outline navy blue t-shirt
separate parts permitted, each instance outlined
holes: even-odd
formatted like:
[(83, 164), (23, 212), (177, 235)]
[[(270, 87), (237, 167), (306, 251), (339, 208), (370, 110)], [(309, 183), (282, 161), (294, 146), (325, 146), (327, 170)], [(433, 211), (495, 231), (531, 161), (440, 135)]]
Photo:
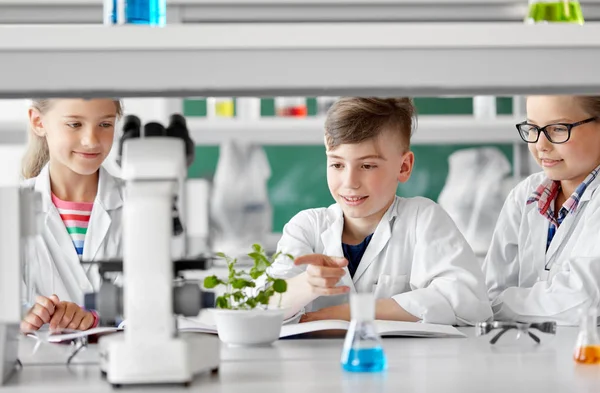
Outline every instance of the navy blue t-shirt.
[(360, 244), (354, 245), (349, 245), (342, 242), (342, 245), (344, 256), (348, 261), (348, 269), (350, 273), (351, 277), (353, 277), (357, 269), (366, 249), (372, 238), (373, 234), (371, 234), (364, 239)]

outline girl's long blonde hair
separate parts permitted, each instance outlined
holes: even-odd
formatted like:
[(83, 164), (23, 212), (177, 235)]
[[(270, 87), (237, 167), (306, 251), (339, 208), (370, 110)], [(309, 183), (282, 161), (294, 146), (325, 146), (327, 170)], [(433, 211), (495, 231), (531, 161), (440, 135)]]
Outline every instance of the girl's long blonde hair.
[[(26, 179), (32, 178), (38, 176), (43, 167), (49, 162), (49, 151), (47, 142), (45, 137), (41, 137), (36, 134), (32, 126), (30, 124), (28, 132), (28, 145), (22, 163), (22, 176)], [(52, 99), (37, 99), (32, 101), (31, 108), (36, 110), (41, 114), (46, 113), (50, 107), (53, 101)], [(117, 111), (117, 116), (121, 118), (122, 112), (122, 106), (120, 101), (114, 100)]]

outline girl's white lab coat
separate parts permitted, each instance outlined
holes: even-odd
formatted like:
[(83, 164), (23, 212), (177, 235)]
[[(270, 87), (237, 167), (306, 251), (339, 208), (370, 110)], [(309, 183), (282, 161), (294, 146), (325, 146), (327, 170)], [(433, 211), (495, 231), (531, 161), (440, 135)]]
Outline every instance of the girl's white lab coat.
[[(446, 324), (471, 324), (489, 319), (492, 315), (486, 292), (483, 274), (473, 252), (449, 216), (440, 206), (425, 198), (397, 198), (380, 221), (352, 279), (346, 267), (346, 274), (337, 285), (347, 285), (354, 291), (365, 292), (374, 291), (376, 298), (393, 298), (404, 309), (424, 322)], [(341, 208), (335, 204), (328, 208), (312, 209), (300, 212), (284, 227), (283, 234), (277, 250), (297, 256), (314, 253), (343, 257), (341, 240), (344, 220)], [(278, 277), (289, 278), (303, 272), (307, 266), (294, 266), (289, 259), (279, 258), (271, 267), (270, 273)], [(306, 311), (315, 311), (319, 309), (348, 302), (348, 295), (321, 296), (306, 307)]]
[[(41, 239), (36, 242), (34, 248), (38, 258), (28, 260), (29, 268), (34, 270), (34, 281), (31, 288), (35, 295), (49, 296), (55, 293), (62, 301), (70, 301), (83, 306), (84, 294), (99, 290), (100, 278), (96, 266), (82, 265), (69, 235), (57, 209), (52, 202), (48, 164), (46, 165), (37, 177), (25, 181), (22, 187), (31, 187), (42, 194), (42, 210), (39, 222), (42, 227)], [(121, 239), (122, 225), (123, 188), (121, 180), (114, 177), (101, 167), (99, 177), (98, 189), (85, 239), (82, 261), (94, 261), (121, 257), (122, 253)]]
[(526, 201), (546, 177), (542, 172), (527, 178), (511, 191), (500, 214), (484, 266), (489, 294), (496, 319), (526, 321), (553, 320), (562, 325), (578, 325), (578, 308), (598, 307), (600, 296), (600, 196), (597, 191), (600, 184), (600, 178), (596, 178), (587, 188), (582, 196), (575, 213), (568, 214), (558, 229), (546, 253), (546, 248), (549, 220), (539, 213), (536, 202), (526, 206)]

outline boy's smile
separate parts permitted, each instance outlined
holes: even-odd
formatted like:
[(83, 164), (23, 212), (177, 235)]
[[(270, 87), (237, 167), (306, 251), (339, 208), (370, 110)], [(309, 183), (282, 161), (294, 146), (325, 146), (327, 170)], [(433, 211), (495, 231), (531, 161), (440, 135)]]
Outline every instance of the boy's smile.
[(403, 154), (400, 141), (390, 132), (383, 132), (378, 137), (354, 144), (343, 144), (333, 149), (327, 151), (327, 171), (328, 185), (332, 196), (343, 210), (346, 221), (359, 220), (363, 224), (372, 224), (376, 226), (394, 200), (398, 182), (408, 180), (412, 166), (413, 155), (410, 151)]

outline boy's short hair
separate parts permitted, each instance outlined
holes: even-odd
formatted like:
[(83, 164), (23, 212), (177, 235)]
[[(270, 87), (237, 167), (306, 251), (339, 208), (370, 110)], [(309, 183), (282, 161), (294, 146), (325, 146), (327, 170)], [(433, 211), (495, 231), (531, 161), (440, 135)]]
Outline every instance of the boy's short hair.
[(416, 120), (416, 111), (411, 98), (379, 98), (345, 97), (338, 100), (328, 111), (325, 126), (325, 138), (327, 149), (331, 150), (343, 144), (355, 144), (378, 137), (382, 132), (388, 132), (397, 136), (402, 144), (401, 149), (407, 151), (410, 147), (410, 140), (413, 128), (413, 124)]

